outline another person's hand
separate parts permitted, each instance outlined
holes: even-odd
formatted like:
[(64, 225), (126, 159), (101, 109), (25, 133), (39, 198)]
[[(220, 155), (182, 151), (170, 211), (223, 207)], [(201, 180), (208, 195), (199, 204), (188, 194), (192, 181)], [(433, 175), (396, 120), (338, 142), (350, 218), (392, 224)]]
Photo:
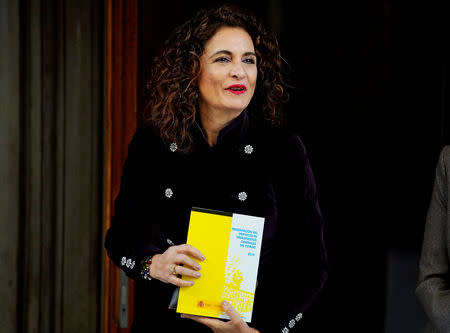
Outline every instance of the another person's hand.
[(199, 250), (188, 244), (181, 244), (183, 245), (172, 246), (167, 249), (164, 253), (160, 254), (154, 255), (150, 267), (150, 276), (163, 282), (173, 284), (181, 287), (192, 286), (195, 281), (184, 281), (176, 275), (190, 276), (198, 279), (201, 275), (199, 271), (201, 267), (198, 263), (188, 256), (194, 257), (200, 260), (204, 260), (205, 258)]
[(259, 333), (259, 331), (248, 326), (246, 322), (243, 321), (239, 314), (230, 303), (224, 301), (222, 304), (224, 311), (230, 316), (230, 321), (226, 322), (220, 320), (207, 317), (191, 315), (186, 314), (182, 314), (181, 317), (191, 319), (207, 326), (212, 329), (213, 333)]

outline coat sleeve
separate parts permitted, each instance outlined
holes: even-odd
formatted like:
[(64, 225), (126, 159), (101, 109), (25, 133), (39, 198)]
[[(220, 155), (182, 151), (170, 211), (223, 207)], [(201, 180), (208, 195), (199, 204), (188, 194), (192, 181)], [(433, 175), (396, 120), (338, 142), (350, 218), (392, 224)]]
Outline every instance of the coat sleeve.
[(448, 249), (449, 240), (447, 238), (449, 234), (448, 203), (448, 190), (449, 184), (448, 173), (448, 169), (450, 158), (450, 146), (446, 146), (441, 153), (436, 170), (436, 177), (425, 225), (424, 237), (420, 262), (419, 281), (416, 290), (416, 294), (426, 313), (432, 325), (440, 332), (446, 332), (450, 331), (450, 275)]
[(145, 172), (151, 172), (143, 169), (146, 164), (144, 160), (146, 146), (148, 150), (148, 139), (143, 130), (139, 130), (134, 136), (129, 145), (127, 158), (124, 164), (120, 190), (118, 195), (114, 203), (114, 215), (111, 221), (111, 225), (106, 234), (105, 239), (105, 247), (111, 260), (126, 273), (128, 277), (135, 279), (140, 278), (141, 266), (143, 259), (154, 254), (163, 252), (159, 247), (151, 243), (151, 221), (148, 221), (148, 214), (145, 213), (144, 207), (149, 208), (148, 205), (143, 205), (142, 201), (145, 196), (145, 189), (141, 182)]
[(282, 333), (295, 332), (301, 330), (301, 320), (304, 313), (314, 300), (326, 281), (328, 274), (327, 256), (323, 238), (323, 221), (318, 202), (317, 192), (313, 175), (303, 144), (298, 136), (292, 136), (284, 148), (280, 160), (281, 169), (277, 171), (279, 181), (275, 185), (278, 215), (276, 240), (274, 250), (272, 267), (266, 270), (265, 275), (270, 277), (261, 282), (265, 295), (270, 294), (258, 303), (258, 294), (255, 295), (255, 310), (259, 311), (253, 326), (262, 333)]

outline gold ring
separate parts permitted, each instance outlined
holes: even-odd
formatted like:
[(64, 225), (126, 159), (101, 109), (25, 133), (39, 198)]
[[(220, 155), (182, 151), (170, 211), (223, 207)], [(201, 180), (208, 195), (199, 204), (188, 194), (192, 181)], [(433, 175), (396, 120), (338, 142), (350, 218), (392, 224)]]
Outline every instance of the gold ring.
[(176, 275), (177, 275), (176, 268), (177, 265), (174, 265), (171, 270), (171, 274)]

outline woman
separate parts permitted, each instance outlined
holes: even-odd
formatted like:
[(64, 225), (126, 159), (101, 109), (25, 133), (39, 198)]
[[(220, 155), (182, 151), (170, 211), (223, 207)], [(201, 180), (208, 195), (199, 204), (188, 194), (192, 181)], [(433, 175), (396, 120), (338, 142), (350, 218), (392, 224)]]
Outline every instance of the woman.
[[(165, 45), (162, 55), (157, 61), (150, 84), (149, 126), (137, 132), (129, 146), (128, 157), (124, 167), (121, 189), (115, 203), (115, 215), (106, 236), (106, 248), (111, 259), (136, 281), (135, 302), (136, 312), (132, 332), (153, 332), (150, 328), (163, 323), (165, 332), (212, 332), (289, 332), (298, 327), (303, 314), (322, 287), (327, 275), (326, 253), (323, 241), (323, 226), (313, 177), (303, 144), (298, 137), (274, 126), (279, 120), (278, 108), (284, 96), (280, 72), (282, 62), (276, 38), (250, 15), (239, 9), (225, 6), (210, 10), (201, 10), (191, 19), (176, 29)], [(248, 326), (230, 305), (224, 303), (224, 309), (232, 319), (227, 322), (215, 319), (177, 314), (167, 308), (175, 287), (188, 287), (193, 283), (180, 279), (179, 275), (201, 278), (201, 268), (193, 259), (202, 260), (207, 254), (185, 244), (190, 213), (192, 206), (264, 217), (265, 223), (252, 320)]]
[(426, 221), (425, 230), (420, 265), (419, 283), (416, 289), (416, 294), (425, 311), (429, 321), (425, 329), (427, 333), (435, 332), (450, 333), (450, 218), (448, 211), (450, 204), (449, 200), (450, 178), (448, 175), (450, 171), (450, 146), (445, 146), (440, 155), (436, 170), (436, 177), (434, 187)]

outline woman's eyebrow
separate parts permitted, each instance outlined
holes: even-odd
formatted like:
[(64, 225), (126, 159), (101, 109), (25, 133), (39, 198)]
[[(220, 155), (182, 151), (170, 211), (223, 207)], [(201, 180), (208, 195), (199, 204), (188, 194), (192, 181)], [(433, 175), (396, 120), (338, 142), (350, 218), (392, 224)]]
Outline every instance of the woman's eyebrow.
[[(217, 54), (221, 54), (221, 53), (231, 56), (232, 54), (232, 52), (228, 50), (219, 50), (212, 54), (209, 58), (211, 58), (217, 55)], [(253, 52), (246, 52), (242, 55), (244, 56), (248, 56), (251, 55), (256, 57), (256, 54)]]

